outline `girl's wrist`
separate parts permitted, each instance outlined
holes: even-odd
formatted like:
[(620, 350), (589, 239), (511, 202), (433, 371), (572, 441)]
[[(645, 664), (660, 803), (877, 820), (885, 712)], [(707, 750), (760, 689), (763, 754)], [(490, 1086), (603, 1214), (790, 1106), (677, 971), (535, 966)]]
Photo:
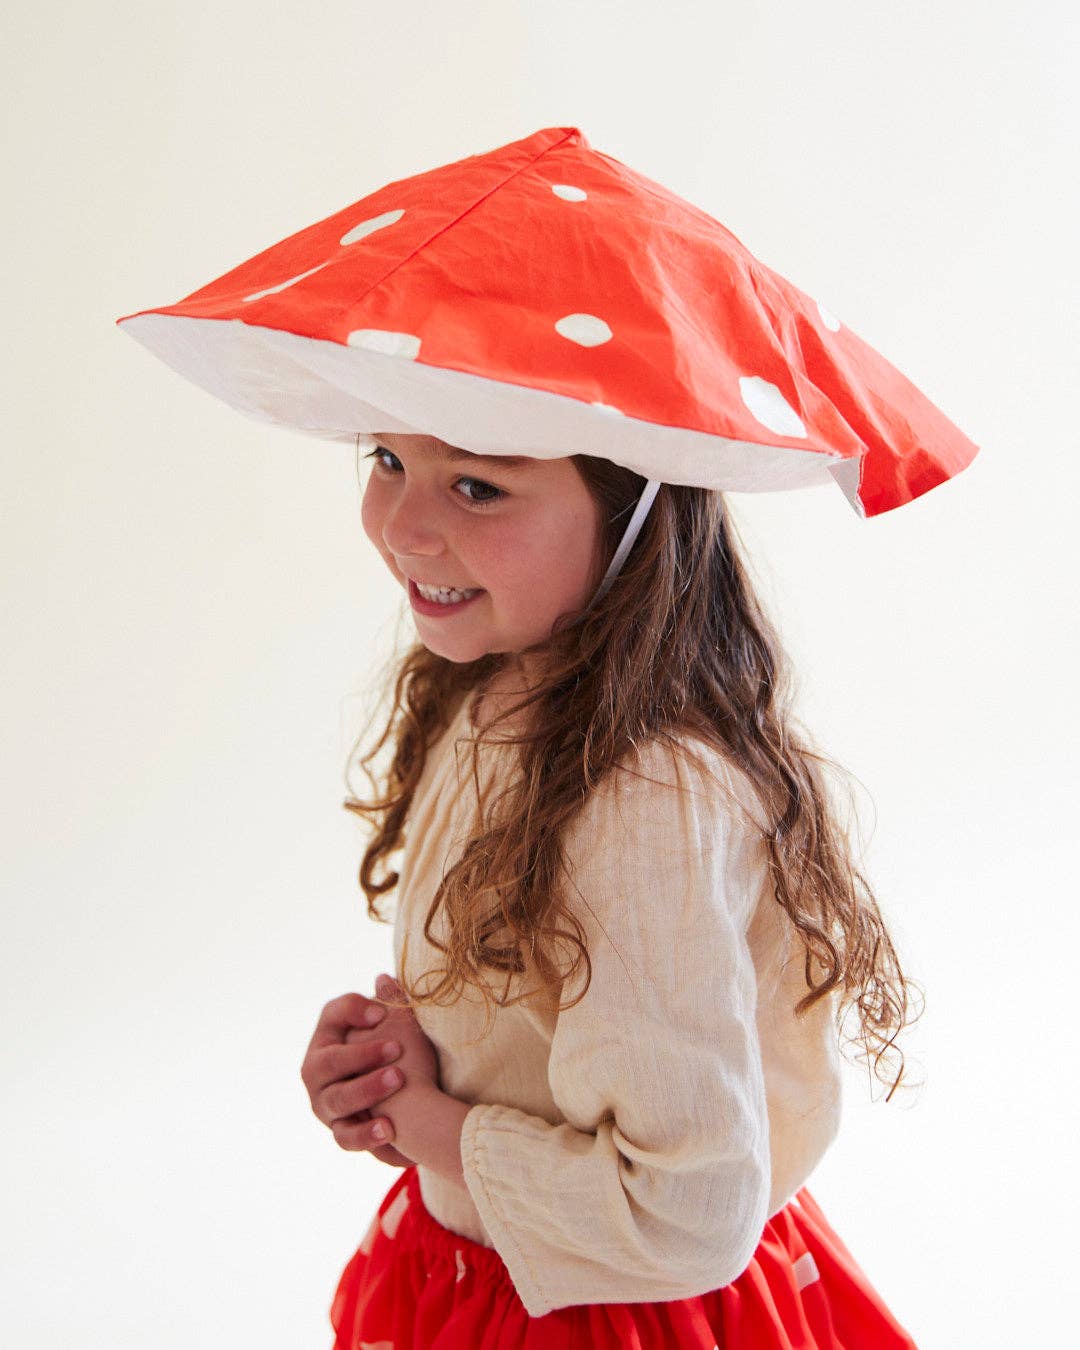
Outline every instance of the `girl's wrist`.
[(464, 1120), (472, 1105), (448, 1095), (432, 1080), (423, 1080), (415, 1084), (407, 1084), (382, 1105), (381, 1112), (391, 1118), (395, 1131), (392, 1143), (399, 1151), (430, 1170), (465, 1187), (461, 1157), (461, 1134)]

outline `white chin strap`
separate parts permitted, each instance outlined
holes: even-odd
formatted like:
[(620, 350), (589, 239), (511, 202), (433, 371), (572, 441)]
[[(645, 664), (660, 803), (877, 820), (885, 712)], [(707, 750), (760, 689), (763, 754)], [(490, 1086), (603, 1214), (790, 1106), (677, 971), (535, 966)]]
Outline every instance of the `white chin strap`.
[(590, 609), (602, 599), (619, 573), (624, 562), (639, 534), (661, 484), (660, 480), (648, 480), (645, 485), (614, 555), (602, 580), (586, 609)]

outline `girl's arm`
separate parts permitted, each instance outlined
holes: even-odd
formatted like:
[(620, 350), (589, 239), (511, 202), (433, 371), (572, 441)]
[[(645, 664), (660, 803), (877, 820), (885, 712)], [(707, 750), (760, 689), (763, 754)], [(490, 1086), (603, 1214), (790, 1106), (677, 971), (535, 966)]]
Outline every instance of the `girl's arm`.
[(465, 1188), (461, 1151), (461, 1136), (464, 1120), (473, 1106), (444, 1092), (430, 1079), (419, 1078), (416, 1082), (408, 1082), (381, 1105), (380, 1114), (388, 1117), (393, 1124), (395, 1145), (404, 1154), (418, 1163)]
[(769, 880), (767, 850), (726, 796), (737, 787), (718, 752), (699, 759), (652, 741), (628, 758), (629, 775), (613, 774), (597, 787), (563, 839), (590, 967), (565, 980), (548, 1056), (547, 1079), (559, 1121), (503, 1104), (477, 1101), (464, 1117), (458, 1143), (467, 1190), (529, 1316), (538, 1318), (567, 1305), (688, 1299), (729, 1283), (747, 1268), (768, 1216), (771, 1187), (771, 1139), (763, 1061), (757, 1029), (758, 981), (747, 925)]

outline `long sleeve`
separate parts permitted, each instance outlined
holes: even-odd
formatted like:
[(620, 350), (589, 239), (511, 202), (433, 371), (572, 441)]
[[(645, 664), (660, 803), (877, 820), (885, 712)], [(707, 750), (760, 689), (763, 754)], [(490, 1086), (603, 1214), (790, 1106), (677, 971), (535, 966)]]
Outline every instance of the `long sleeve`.
[[(762, 881), (749, 831), (714, 780), (684, 755), (653, 741), (635, 754), (631, 772), (614, 773), (593, 793), (563, 841), (573, 881), (567, 890), (592, 960), (592, 980), (583, 999), (557, 1016), (548, 1069), (552, 1097), (563, 1120), (558, 1124), (503, 1104), (478, 1102), (465, 1118), (460, 1146), (466, 1187), (530, 1317), (579, 1303), (661, 1301), (693, 1296), (731, 1282), (746, 1269), (764, 1228), (770, 1191), (769, 1124), (760, 1047), (755, 1026), (757, 982), (745, 934)], [(585, 969), (562, 991), (565, 1003), (584, 987)]]

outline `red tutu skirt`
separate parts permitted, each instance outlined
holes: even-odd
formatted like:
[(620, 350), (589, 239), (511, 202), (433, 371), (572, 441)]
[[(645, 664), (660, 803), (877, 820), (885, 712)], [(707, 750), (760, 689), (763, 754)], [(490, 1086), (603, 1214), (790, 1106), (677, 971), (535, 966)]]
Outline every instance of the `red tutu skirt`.
[(384, 1197), (365, 1237), (341, 1274), (329, 1316), (335, 1335), (332, 1350), (772, 1350), (917, 1350), (914, 1341), (889, 1311), (804, 1186), (769, 1220), (748, 1267), (734, 1282), (701, 1295), (675, 1301), (585, 1304), (560, 1308), (534, 1319), (525, 1311), (499, 1253), (443, 1227), (424, 1207), (415, 1166), (404, 1169)]

